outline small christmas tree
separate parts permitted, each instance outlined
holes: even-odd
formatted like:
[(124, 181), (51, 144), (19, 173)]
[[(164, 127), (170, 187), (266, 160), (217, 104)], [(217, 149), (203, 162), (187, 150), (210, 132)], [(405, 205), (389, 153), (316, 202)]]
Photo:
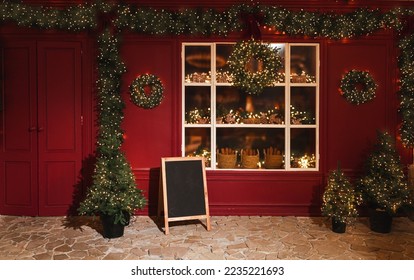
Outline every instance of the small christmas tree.
[(370, 207), (387, 211), (391, 215), (395, 214), (400, 207), (412, 204), (412, 202), (407, 180), (405, 175), (402, 169), (399, 156), (395, 149), (395, 145), (390, 135), (386, 132), (377, 132), (377, 142), (374, 150), (371, 154), (366, 163), (366, 174), (360, 181), (358, 185), (364, 200), (367, 204)]
[(357, 206), (361, 200), (360, 196), (357, 195), (353, 186), (345, 175), (341, 170), (338, 163), (338, 168), (330, 173), (328, 179), (327, 187), (323, 195), (323, 202), (321, 210), (324, 216), (330, 217), (338, 222), (346, 223), (350, 223), (352, 218), (354, 218), (358, 216)]

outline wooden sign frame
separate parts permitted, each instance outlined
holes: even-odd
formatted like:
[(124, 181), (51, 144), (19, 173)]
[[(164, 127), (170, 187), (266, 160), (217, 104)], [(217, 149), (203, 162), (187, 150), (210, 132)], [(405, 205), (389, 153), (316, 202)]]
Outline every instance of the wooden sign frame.
[[(203, 157), (169, 157), (161, 159), (160, 188), (158, 206), (158, 217), (160, 217), (163, 209), (164, 215), (165, 234), (169, 235), (169, 222), (189, 220), (206, 219), (206, 224), (207, 230), (211, 230), (210, 215), (209, 210), (207, 185), (205, 167), (205, 161)], [(175, 209), (175, 215), (171, 209), (173, 204), (177, 206), (187, 208), (183, 210)], [(190, 205), (194, 202), (192, 198), (199, 202), (205, 205)], [(174, 197), (181, 192), (185, 197)], [(172, 194), (174, 186), (178, 190)], [(193, 212), (192, 206), (197, 208)], [(195, 175), (196, 178), (189, 177)], [(197, 165), (192, 166), (193, 162)]]

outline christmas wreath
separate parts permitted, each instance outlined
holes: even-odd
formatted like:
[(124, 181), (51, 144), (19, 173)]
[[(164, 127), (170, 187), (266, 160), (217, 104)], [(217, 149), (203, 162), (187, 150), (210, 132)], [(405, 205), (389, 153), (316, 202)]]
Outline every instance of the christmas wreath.
[[(282, 59), (278, 54), (276, 49), (267, 44), (250, 39), (252, 40), (238, 42), (235, 46), (231, 54), (228, 59), (229, 72), (233, 77), (233, 84), (250, 94), (258, 94), (262, 92), (264, 87), (271, 85), (276, 79), (276, 74), (282, 66)], [(253, 72), (247, 69), (246, 65), (253, 59), (263, 63), (263, 69)]]
[[(163, 98), (163, 93), (164, 89), (162, 84), (160, 80), (157, 76), (150, 74), (146, 74), (138, 77), (134, 80), (130, 86), (131, 99), (134, 104), (138, 106), (146, 109), (150, 109), (155, 107), (159, 105)], [(149, 86), (151, 88), (151, 92), (148, 94), (145, 93), (145, 86)]]
[(341, 81), (340, 88), (341, 93), (344, 98), (349, 102), (357, 105), (368, 102), (374, 98), (376, 93), (377, 85), (375, 81), (369, 73), (370, 72), (365, 71), (351, 70), (344, 75)]

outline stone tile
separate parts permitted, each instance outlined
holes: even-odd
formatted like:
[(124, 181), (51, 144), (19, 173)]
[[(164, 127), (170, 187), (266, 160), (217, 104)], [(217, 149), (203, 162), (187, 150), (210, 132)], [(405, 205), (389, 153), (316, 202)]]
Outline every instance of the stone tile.
[(414, 222), (404, 217), (395, 218), (392, 232), (388, 234), (371, 233), (367, 218), (359, 218), (353, 227), (348, 227), (346, 233), (342, 234), (333, 233), (327, 220), (319, 217), (252, 217), (224, 216), (212, 217), (212, 231), (207, 231), (201, 222), (188, 222), (176, 223), (170, 227), (170, 235), (165, 235), (158, 227), (152, 217), (133, 217), (133, 222), (126, 229), (123, 237), (114, 239), (105, 239), (96, 229), (100, 227), (99, 220), (88, 217), (18, 217), (0, 216), (0, 259), (92, 259), (145, 259), (149, 260), (196, 259), (214, 260), (233, 259), (346, 259), (354, 260), (365, 259), (414, 259)]

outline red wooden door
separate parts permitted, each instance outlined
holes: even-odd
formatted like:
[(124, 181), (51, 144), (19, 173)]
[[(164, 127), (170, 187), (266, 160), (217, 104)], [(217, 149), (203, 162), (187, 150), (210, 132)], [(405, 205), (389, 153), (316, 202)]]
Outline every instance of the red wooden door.
[(27, 215), (36, 215), (38, 211), (37, 151), (37, 88), (35, 76), (36, 70), (36, 42), (22, 42), (2, 43), (2, 92), (0, 111), (0, 179), (0, 214)]
[(38, 46), (38, 150), (39, 170), (38, 174), (39, 186), (39, 215), (43, 216), (50, 215), (65, 215), (72, 202), (73, 196), (81, 168), (81, 90), (81, 45), (77, 42), (40, 42)]
[(25, 215), (66, 215), (72, 202), (75, 187), (78, 182), (81, 168), (81, 68), (81, 44), (77, 42), (44, 42), (16, 43), (3, 48), (4, 86), (2, 109), (2, 134), (0, 160), (1, 179), (0, 186), (0, 214)]

